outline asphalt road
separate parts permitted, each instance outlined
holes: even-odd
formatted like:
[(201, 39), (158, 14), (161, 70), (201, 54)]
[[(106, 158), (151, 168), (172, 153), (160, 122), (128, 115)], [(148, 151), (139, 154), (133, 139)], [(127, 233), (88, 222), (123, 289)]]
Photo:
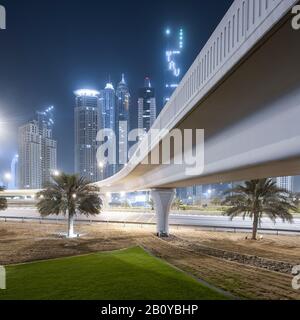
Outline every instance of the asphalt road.
[[(205, 212), (201, 215), (173, 214), (171, 212), (169, 221), (171, 225), (204, 226), (221, 227), (221, 226), (235, 228), (252, 227), (252, 223), (251, 219), (247, 218), (244, 221), (240, 216), (231, 221), (228, 217), (222, 216), (205, 215)], [(154, 213), (144, 212), (132, 212), (110, 211), (104, 211), (98, 216), (92, 217), (93, 220), (102, 221), (118, 222), (147, 223), (155, 223), (156, 218)], [(278, 229), (298, 231), (300, 232), (300, 218), (295, 218), (293, 224), (285, 223), (278, 219), (275, 225), (269, 218), (263, 218), (261, 227), (269, 229)], [(0, 212), (0, 218), (4, 216), (9, 217), (39, 218), (40, 216), (36, 209), (32, 208), (27, 208), (9, 208), (5, 211)], [(83, 216), (78, 216), (77, 219), (90, 219)], [(59, 218), (63, 218), (63, 216), (59, 216)]]

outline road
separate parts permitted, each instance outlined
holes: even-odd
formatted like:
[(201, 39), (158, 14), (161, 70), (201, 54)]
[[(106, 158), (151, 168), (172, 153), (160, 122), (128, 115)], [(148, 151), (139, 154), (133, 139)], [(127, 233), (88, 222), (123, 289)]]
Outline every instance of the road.
[[(170, 218), (169, 220), (171, 225), (203, 226), (221, 227), (244, 228), (251, 228), (252, 224), (251, 219), (247, 218), (244, 220), (240, 217), (235, 218), (232, 222), (228, 217), (222, 216), (215, 216), (202, 214), (202, 216), (182, 214), (170, 214)], [(100, 221), (121, 222), (142, 223), (155, 223), (156, 219), (155, 214), (150, 212), (132, 212), (110, 211), (104, 211), (98, 216), (92, 218), (93, 220)], [(284, 223), (279, 219), (277, 220), (275, 225), (269, 218), (263, 218), (261, 227), (268, 229), (278, 229), (298, 231), (300, 232), (300, 218), (295, 218), (293, 223)], [(32, 208), (8, 208), (7, 210), (0, 213), (0, 218), (5, 216), (8, 217), (12, 217), (39, 218), (40, 216), (36, 209)], [(90, 219), (83, 216), (78, 216), (77, 219)], [(58, 218), (63, 218), (63, 216), (59, 216)]]

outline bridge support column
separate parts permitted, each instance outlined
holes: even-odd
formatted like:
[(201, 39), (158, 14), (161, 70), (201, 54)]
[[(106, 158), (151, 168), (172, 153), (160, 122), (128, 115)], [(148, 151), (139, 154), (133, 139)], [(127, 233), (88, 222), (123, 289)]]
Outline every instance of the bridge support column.
[(109, 200), (106, 194), (102, 194), (101, 192), (100, 197), (102, 201), (102, 208), (104, 209), (108, 209), (109, 207)]
[(169, 236), (169, 214), (172, 202), (174, 198), (175, 194), (175, 190), (173, 189), (152, 189), (151, 192), (151, 196), (154, 202), (155, 206), (157, 221), (157, 235), (160, 237), (165, 237)]

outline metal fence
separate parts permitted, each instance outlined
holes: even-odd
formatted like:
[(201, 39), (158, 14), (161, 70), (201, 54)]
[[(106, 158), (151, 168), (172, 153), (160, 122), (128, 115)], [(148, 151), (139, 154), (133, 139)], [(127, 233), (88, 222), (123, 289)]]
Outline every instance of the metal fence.
[[(237, 233), (238, 232), (248, 232), (252, 230), (252, 227), (245, 226), (243, 227), (236, 226), (208, 225), (200, 225), (182, 224), (178, 224), (170, 223), (170, 227), (176, 228), (178, 230), (182, 228), (187, 228), (197, 230), (201, 230), (201, 229), (213, 231), (224, 231)], [(101, 223), (102, 224), (113, 224), (122, 225), (125, 227), (130, 225), (135, 226), (142, 228), (145, 226), (153, 226), (157, 225), (153, 222), (148, 222), (126, 221), (103, 220), (89, 219), (75, 219), (75, 222), (83, 224)], [(20, 217), (0, 216), (0, 222), (18, 221), (23, 223), (27, 221), (35, 221), (41, 224), (44, 222), (53, 223), (61, 223), (66, 221), (66, 219), (58, 217)], [(273, 228), (258, 228), (258, 232), (263, 233), (267, 233), (279, 235), (280, 234), (300, 234), (300, 230), (295, 229)]]

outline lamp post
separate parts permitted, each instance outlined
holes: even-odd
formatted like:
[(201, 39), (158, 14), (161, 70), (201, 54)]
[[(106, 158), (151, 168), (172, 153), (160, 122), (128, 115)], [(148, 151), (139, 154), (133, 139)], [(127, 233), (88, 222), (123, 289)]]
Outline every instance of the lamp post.
[(5, 174), (4, 172), (3, 179), (4, 187), (8, 188), (8, 186), (12, 179), (12, 175), (8, 172), (6, 172)]

